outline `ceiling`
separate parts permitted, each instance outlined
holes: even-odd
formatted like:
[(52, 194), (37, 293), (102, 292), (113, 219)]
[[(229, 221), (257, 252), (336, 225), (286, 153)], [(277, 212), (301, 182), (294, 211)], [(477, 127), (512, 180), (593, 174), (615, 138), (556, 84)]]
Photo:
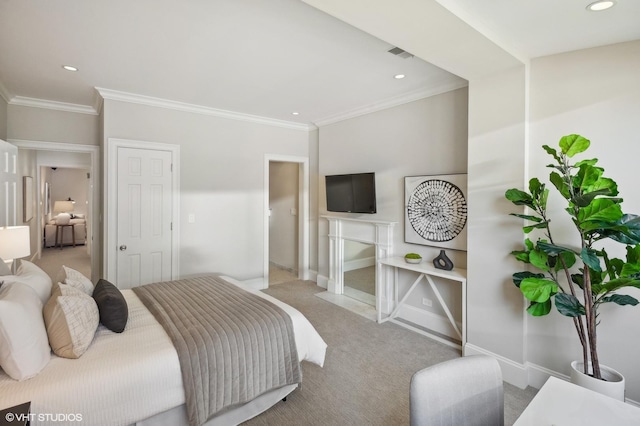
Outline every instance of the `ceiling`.
[[(394, 46), (343, 23), (298, 0), (91, 0), (0, 0), (0, 94), (11, 104), (23, 105), (36, 104), (42, 100), (62, 108), (78, 107), (91, 114), (98, 108), (96, 88), (155, 99), (161, 99), (218, 110), (234, 112), (305, 125), (324, 123), (465, 86), (466, 81), (416, 57), (405, 59), (387, 52)], [(640, 0), (622, 0), (611, 10), (597, 13), (585, 11), (587, 0), (438, 0), (441, 4), (521, 60), (566, 51), (631, 40), (640, 39)], [(74, 65), (78, 72), (65, 71), (61, 65)], [(395, 74), (405, 74), (405, 79), (394, 79)]]

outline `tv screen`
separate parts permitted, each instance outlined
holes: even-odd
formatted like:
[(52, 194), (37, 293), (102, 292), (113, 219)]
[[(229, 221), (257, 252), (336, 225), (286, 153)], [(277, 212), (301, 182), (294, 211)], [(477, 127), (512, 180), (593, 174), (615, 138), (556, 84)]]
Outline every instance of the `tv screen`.
[(332, 175), (325, 176), (327, 205), (327, 210), (334, 212), (367, 213), (371, 214), (376, 212), (375, 173), (367, 173)]

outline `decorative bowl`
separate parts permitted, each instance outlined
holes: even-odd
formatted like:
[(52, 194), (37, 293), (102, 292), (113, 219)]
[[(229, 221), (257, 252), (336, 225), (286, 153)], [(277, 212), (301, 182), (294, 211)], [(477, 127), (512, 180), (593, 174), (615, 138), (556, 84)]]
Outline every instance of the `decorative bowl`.
[(409, 258), (405, 257), (405, 262), (412, 264), (417, 264), (421, 263), (423, 259), (421, 258)]

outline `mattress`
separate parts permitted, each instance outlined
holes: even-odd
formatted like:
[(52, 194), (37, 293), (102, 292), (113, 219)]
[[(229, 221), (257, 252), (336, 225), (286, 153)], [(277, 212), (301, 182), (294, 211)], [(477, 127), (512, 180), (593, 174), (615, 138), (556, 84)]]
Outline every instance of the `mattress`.
[[(129, 307), (129, 319), (125, 330), (122, 334), (112, 333), (101, 324), (88, 351), (78, 359), (65, 359), (53, 355), (49, 364), (36, 377), (20, 382), (13, 380), (0, 370), (0, 408), (10, 407), (31, 400), (32, 425), (59, 425), (81, 419), (84, 426), (97, 425), (128, 425), (181, 405), (185, 402), (178, 356), (169, 338), (161, 326), (131, 290), (122, 290)], [(305, 317), (297, 310), (263, 293), (254, 291), (277, 305), (291, 315), (299, 358), (323, 366), (326, 344)]]

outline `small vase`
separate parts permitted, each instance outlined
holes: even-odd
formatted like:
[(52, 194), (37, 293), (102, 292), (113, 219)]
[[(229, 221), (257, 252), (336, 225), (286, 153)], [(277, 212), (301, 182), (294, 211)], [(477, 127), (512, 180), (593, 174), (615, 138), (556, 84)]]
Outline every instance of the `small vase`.
[[(600, 364), (601, 374), (604, 380), (596, 379), (589, 375), (584, 374), (583, 361), (573, 361), (571, 364), (571, 373), (570, 371), (571, 382), (577, 385), (611, 397), (624, 402), (625, 398), (625, 379), (620, 373), (613, 369), (604, 365)], [(589, 362), (589, 371), (591, 371), (591, 366)]]
[(435, 258), (433, 260), (434, 267), (438, 269), (448, 270), (452, 270), (454, 265), (452, 261), (448, 258), (444, 250), (440, 250), (440, 254)]

